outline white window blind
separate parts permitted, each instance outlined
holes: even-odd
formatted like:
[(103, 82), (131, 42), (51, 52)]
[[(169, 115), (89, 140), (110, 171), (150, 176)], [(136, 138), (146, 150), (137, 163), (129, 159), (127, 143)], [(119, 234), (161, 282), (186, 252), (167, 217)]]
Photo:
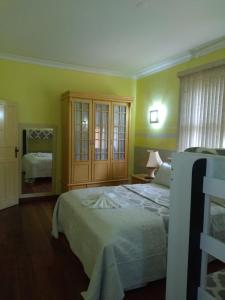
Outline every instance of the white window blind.
[(201, 147), (216, 148), (225, 147), (225, 66), (220, 66), (181, 77), (180, 88), (180, 120), (179, 137), (178, 150), (182, 151), (186, 148), (191, 147)]

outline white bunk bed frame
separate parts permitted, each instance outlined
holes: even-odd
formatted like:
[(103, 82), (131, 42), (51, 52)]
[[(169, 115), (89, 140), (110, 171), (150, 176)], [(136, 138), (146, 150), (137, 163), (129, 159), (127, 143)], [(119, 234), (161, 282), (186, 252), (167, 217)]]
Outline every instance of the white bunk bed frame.
[(171, 200), (168, 242), (167, 284), (166, 291), (166, 300), (172, 300), (176, 299), (187, 300), (216, 300), (206, 290), (208, 255), (212, 255), (225, 263), (225, 244), (209, 235), (209, 224), (210, 196), (214, 196), (225, 200), (225, 157), (183, 152), (185, 153), (177, 153), (173, 155), (173, 169), (171, 189)]
[(203, 231), (200, 238), (200, 249), (202, 250), (201, 273), (200, 286), (198, 289), (198, 300), (211, 300), (215, 299), (205, 290), (206, 286), (207, 267), (208, 261), (208, 256), (209, 254), (225, 263), (225, 244), (209, 235), (209, 225), (210, 197), (208, 196), (214, 196), (223, 199), (225, 204), (225, 180), (215, 178), (211, 178), (210, 175), (213, 176), (210, 172), (213, 168), (208, 167), (207, 178), (205, 175), (203, 182), (203, 192), (205, 195), (204, 216)]

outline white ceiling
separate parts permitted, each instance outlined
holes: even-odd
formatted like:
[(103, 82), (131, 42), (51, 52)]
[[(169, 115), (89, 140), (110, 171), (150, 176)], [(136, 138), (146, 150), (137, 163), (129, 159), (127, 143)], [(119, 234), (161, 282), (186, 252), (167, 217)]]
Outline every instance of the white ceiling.
[(85, 68), (130, 76), (134, 76), (159, 63), (173, 57), (178, 57), (187, 54), (189, 50), (211, 41), (225, 36), (225, 0), (219, 0), (0, 0), (0, 54), (27, 57), (44, 61), (67, 64), (79, 69)]

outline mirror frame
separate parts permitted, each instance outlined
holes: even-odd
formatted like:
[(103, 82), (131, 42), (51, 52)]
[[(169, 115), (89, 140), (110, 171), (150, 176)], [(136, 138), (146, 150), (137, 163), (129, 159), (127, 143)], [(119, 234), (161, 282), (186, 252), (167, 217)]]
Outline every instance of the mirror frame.
[[(56, 160), (57, 140), (57, 128), (55, 125), (51, 124), (30, 123), (20, 123), (19, 126), (19, 184), (20, 182), (19, 189), (19, 198), (30, 198), (34, 197), (45, 196), (56, 195)], [(28, 194), (23, 194), (22, 191), (22, 153), (23, 143), (22, 138), (24, 129), (33, 129), (31, 128), (36, 128), (40, 129), (45, 128), (52, 128), (53, 130), (53, 138), (52, 142), (53, 146), (52, 157), (52, 191), (50, 192), (30, 193)]]

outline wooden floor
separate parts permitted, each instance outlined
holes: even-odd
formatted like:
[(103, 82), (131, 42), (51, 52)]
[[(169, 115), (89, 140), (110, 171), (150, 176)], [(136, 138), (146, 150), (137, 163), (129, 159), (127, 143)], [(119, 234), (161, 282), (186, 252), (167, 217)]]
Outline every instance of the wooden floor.
[[(57, 240), (51, 236), (51, 221), (54, 202), (53, 200), (43, 198), (43, 200), (34, 200), (4, 210), (0, 212), (0, 300), (79, 300), (83, 298), (80, 295), (81, 291), (86, 290), (88, 286), (89, 281), (83, 270), (81, 263), (71, 251), (63, 235)], [(147, 287), (134, 290), (126, 293), (125, 300), (148, 299), (157, 300), (161, 300), (165, 299), (165, 280), (161, 280), (150, 284)]]
[(52, 178), (50, 177), (45, 177), (43, 178), (37, 178), (32, 182), (26, 182), (23, 177), (22, 181), (22, 194), (42, 193), (51, 192), (52, 192)]

